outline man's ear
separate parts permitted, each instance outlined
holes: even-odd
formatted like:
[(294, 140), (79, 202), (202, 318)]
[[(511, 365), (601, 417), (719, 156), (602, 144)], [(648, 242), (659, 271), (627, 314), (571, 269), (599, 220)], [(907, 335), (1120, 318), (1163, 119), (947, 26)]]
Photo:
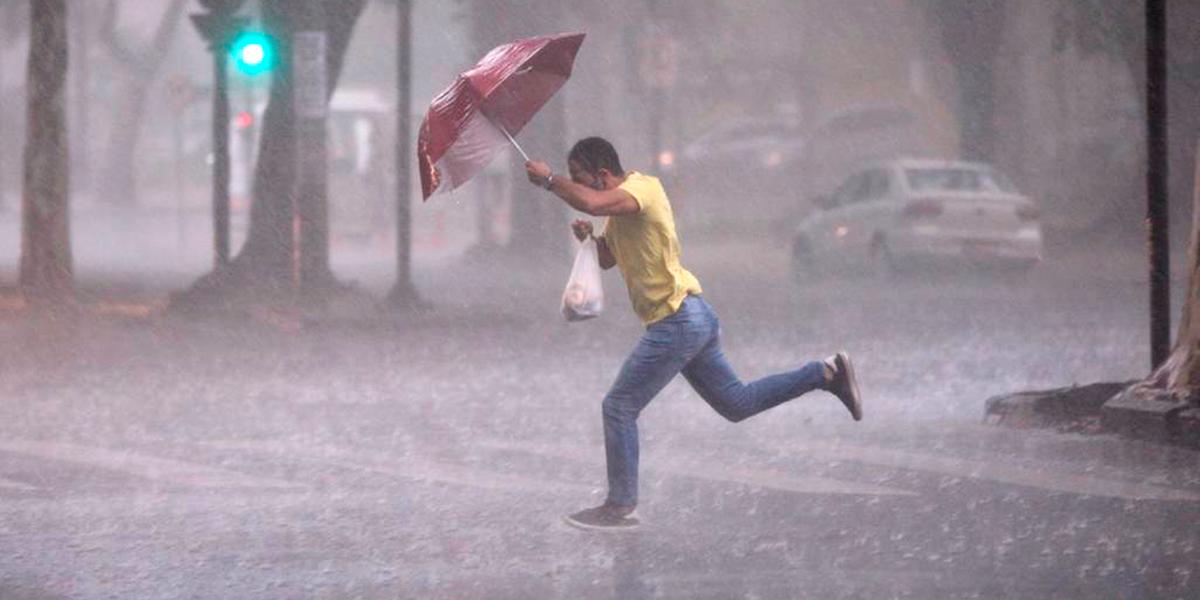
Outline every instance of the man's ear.
[(606, 189), (606, 183), (604, 176), (606, 169), (600, 169), (593, 173), (592, 174), (592, 181), (590, 185), (594, 190), (599, 191)]

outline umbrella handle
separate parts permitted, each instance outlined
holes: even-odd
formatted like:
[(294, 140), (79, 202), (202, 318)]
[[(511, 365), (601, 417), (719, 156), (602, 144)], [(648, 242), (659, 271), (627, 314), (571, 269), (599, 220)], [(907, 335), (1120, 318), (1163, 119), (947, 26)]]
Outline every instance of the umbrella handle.
[(502, 132), (510, 143), (511, 143), (527, 162), (531, 160), (529, 157), (508, 131), (500, 124), (493, 120), (489, 116), (488, 120), (498, 129)]

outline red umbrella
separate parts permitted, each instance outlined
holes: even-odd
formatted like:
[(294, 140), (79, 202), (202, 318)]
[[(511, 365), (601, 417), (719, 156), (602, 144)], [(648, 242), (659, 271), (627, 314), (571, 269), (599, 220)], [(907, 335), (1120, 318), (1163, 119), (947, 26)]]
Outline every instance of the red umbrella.
[(574, 60), (585, 34), (570, 33), (524, 39), (496, 47), (471, 69), (459, 75), (455, 82), (434, 98), (420, 129), (417, 152), (424, 200), (438, 191), (457, 188), (484, 167), (506, 141), (510, 142), (528, 159), (512, 137), (521, 130), (570, 76)]

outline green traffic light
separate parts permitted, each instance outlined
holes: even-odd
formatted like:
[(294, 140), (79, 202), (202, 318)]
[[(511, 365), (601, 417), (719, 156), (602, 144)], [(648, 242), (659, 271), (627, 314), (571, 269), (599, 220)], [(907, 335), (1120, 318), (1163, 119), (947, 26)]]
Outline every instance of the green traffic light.
[(231, 52), (237, 69), (245, 75), (257, 75), (270, 71), (274, 66), (275, 60), (272, 40), (264, 33), (252, 31), (247, 31), (238, 35), (232, 47)]

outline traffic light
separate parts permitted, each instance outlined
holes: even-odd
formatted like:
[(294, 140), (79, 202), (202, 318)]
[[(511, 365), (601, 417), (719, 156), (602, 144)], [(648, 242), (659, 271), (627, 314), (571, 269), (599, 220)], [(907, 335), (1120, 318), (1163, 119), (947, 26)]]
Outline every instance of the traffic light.
[(238, 130), (245, 130), (254, 125), (255, 118), (252, 112), (244, 110), (237, 114), (234, 120), (234, 124)]
[(275, 66), (275, 52), (273, 40), (264, 33), (256, 31), (243, 31), (237, 35), (231, 47), (231, 53), (237, 70), (243, 74), (253, 76), (268, 72)]

